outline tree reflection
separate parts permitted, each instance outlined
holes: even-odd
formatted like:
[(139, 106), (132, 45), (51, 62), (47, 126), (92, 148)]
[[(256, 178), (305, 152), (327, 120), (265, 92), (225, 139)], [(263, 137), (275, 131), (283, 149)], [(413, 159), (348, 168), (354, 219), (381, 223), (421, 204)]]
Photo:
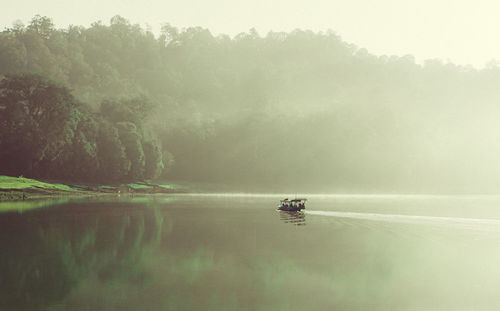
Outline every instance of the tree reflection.
[(119, 208), (113, 207), (100, 208), (98, 213), (96, 207), (83, 204), (70, 204), (60, 208), (52, 208), (48, 210), (37, 210), (22, 214), (8, 213), (0, 215), (0, 310), (35, 310), (44, 308), (60, 301), (87, 276), (91, 273), (96, 273), (99, 279), (139, 278), (141, 273), (141, 263), (144, 249), (160, 241), (163, 220), (158, 211), (152, 208), (136, 208), (132, 205)]

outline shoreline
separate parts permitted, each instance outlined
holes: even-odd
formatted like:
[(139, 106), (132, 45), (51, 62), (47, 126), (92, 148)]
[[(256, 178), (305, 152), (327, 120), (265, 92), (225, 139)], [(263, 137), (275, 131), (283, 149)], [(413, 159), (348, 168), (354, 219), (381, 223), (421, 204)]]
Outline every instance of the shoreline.
[(94, 184), (90, 185), (82, 184), (65, 184), (50, 182), (46, 182), (38, 180), (21, 177), (0, 176), (0, 202), (13, 201), (21, 201), (34, 199), (76, 197), (88, 197), (108, 195), (121, 195), (166, 194), (185, 193), (190, 192), (186, 189), (176, 185), (145, 182), (140, 182), (116, 185), (100, 185)]

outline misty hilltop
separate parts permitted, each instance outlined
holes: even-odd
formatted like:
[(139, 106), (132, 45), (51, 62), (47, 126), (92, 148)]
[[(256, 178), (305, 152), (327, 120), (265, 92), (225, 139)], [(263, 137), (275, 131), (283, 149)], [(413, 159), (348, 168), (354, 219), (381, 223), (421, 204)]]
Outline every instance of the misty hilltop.
[(388, 192), (495, 193), (500, 187), (500, 104), (500, 68), (494, 62), (481, 71), (433, 59), (417, 65), (412, 56), (377, 56), (344, 41), (332, 31), (320, 32), (297, 30), (288, 33), (276, 32), (261, 35), (254, 30), (231, 37), (224, 35), (213, 36), (209, 30), (198, 27), (179, 29), (166, 23), (158, 36), (118, 15), (107, 24), (97, 22), (88, 27), (71, 26), (66, 29), (56, 29), (50, 18), (35, 16), (28, 25), (17, 23), (0, 34), (0, 174), (97, 182), (169, 179), (234, 185), (234, 190), (320, 192)]

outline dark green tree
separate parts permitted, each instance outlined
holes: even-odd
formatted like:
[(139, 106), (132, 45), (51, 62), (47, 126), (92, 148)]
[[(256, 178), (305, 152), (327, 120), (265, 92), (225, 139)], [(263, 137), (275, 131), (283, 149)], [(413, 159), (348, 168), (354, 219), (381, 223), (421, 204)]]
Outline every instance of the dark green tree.
[(159, 177), (165, 167), (163, 161), (163, 157), (162, 152), (160, 147), (156, 141), (144, 141), (142, 145), (143, 145), (144, 154), (145, 158), (145, 166), (144, 175), (145, 179), (155, 179)]
[(139, 131), (134, 123), (130, 122), (119, 122), (116, 124), (118, 131), (119, 137), (125, 149), (126, 156), (130, 161), (130, 169), (126, 178), (131, 181), (144, 179), (145, 165), (145, 157), (142, 142), (143, 137)]
[(98, 179), (112, 181), (116, 182), (125, 180), (131, 168), (131, 161), (127, 158), (124, 147), (120, 139), (117, 128), (105, 120), (99, 123), (99, 129), (97, 141), (97, 156), (99, 163)]
[(51, 163), (53, 175), (67, 180), (86, 181), (91, 181), (96, 179), (97, 172), (100, 166), (97, 151), (98, 123), (89, 112), (81, 108), (83, 111), (75, 109), (72, 113), (72, 121), (74, 124), (74, 134), (71, 143), (66, 146), (64, 151), (60, 160)]
[(44, 174), (51, 162), (59, 161), (64, 152), (64, 148), (71, 144), (75, 136), (77, 122), (74, 118), (78, 104), (76, 100), (71, 94), (68, 88), (59, 85), (41, 76), (33, 74), (22, 74), (20, 75), (9, 75), (0, 82), (0, 146), (0, 165), (2, 172), (14, 175), (22, 174), (35, 176)]

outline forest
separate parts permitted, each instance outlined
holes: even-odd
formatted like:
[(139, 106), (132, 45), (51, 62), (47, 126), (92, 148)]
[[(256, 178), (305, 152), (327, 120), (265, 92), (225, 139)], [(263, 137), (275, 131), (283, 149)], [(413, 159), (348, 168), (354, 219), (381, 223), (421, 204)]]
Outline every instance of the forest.
[(491, 166), (500, 156), (500, 130), (496, 116), (500, 111), (500, 68), (493, 60), (482, 70), (434, 59), (419, 65), (412, 56), (378, 56), (345, 41), (333, 31), (315, 32), (304, 30), (260, 34), (253, 29), (235, 36), (215, 35), (202, 27), (180, 28), (164, 23), (158, 35), (117, 15), (109, 23), (95, 22), (90, 27), (74, 26), (58, 30), (49, 17), (36, 16), (26, 25), (19, 21), (0, 33), (0, 174), (80, 182), (115, 183), (142, 180), (177, 180), (232, 185), (234, 189), (246, 191), (386, 192), (473, 191), (492, 191), (500, 186), (500, 166)]

